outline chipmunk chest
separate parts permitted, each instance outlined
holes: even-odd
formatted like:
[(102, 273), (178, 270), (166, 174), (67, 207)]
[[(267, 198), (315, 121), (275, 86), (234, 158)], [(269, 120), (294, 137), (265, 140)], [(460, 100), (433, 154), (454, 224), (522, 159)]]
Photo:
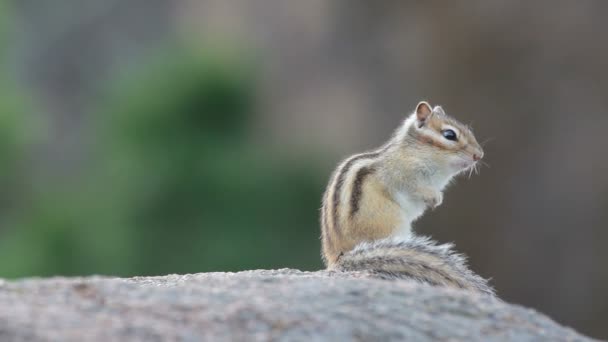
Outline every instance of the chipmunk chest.
[(407, 191), (403, 190), (401, 191), (395, 191), (393, 195), (395, 200), (398, 204), (401, 209), (402, 213), (402, 220), (408, 224), (420, 217), (424, 212), (426, 208), (426, 205), (423, 200), (420, 199), (420, 197)]

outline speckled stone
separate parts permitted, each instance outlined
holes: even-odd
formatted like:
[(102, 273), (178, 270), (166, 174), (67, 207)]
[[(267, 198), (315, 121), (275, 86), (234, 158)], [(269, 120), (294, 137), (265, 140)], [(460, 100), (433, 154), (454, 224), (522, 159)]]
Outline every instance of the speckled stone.
[(214, 273), (126, 278), (93, 277), (77, 278), (28, 279), (16, 281), (0, 281), (0, 341), (333, 341), (430, 341), (443, 340), (466, 341), (590, 341), (572, 329), (561, 326), (538, 312), (488, 297), (451, 289), (437, 288), (406, 281), (390, 281), (371, 279), (366, 274), (345, 274), (322, 271), (310, 272), (283, 269), (250, 271), (235, 273)]

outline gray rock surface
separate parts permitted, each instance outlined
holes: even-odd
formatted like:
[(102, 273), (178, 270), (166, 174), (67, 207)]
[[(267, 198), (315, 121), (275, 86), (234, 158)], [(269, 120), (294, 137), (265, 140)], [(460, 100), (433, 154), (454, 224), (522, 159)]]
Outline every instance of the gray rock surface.
[(0, 281), (0, 341), (234, 341), (279, 340), (291, 341), (396, 340), (418, 341), (433, 340), (450, 340), (583, 341), (590, 340), (571, 329), (563, 327), (538, 312), (487, 297), (450, 289), (436, 288), (405, 281), (388, 281), (371, 279), (364, 274), (341, 274), (323, 271), (307, 272), (285, 269), (269, 271), (260, 270), (235, 273), (214, 273), (121, 279), (104, 277), (34, 279), (15, 281)]

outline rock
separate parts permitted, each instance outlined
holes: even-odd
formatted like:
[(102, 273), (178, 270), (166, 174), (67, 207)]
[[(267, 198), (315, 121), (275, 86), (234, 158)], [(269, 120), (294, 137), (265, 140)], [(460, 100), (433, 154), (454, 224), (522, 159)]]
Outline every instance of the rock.
[(438, 288), (406, 281), (390, 281), (371, 279), (364, 274), (346, 274), (323, 271), (309, 272), (284, 269), (270, 271), (260, 270), (235, 273), (213, 273), (151, 277), (119, 278), (99, 277), (32, 279), (13, 281), (0, 281), (0, 341), (165, 341), (169, 340), (192, 341), (210, 340), (215, 341), (283, 340), (288, 341), (399, 340), (404, 341), (456, 340), (471, 341), (513, 340), (584, 341), (590, 340), (571, 329), (559, 325), (545, 316), (530, 309), (508, 304), (493, 298), (452, 289)]

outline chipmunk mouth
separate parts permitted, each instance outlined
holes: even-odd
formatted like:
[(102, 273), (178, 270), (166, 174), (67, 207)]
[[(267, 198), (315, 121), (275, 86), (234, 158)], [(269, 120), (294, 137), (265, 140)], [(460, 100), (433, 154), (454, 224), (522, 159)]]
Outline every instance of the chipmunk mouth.
[(460, 169), (464, 170), (474, 166), (476, 163), (477, 162), (473, 160), (468, 158), (458, 158), (458, 160), (454, 161), (453, 166), (459, 169)]
[(453, 161), (452, 166), (458, 173), (472, 171), (470, 172), (476, 171), (478, 163), (479, 162), (475, 161), (472, 157), (464, 157), (462, 156)]
[(479, 165), (481, 165), (478, 161), (472, 160), (468, 160), (463, 162), (462, 167), (460, 173), (467, 175), (469, 179), (473, 174), (479, 174)]

